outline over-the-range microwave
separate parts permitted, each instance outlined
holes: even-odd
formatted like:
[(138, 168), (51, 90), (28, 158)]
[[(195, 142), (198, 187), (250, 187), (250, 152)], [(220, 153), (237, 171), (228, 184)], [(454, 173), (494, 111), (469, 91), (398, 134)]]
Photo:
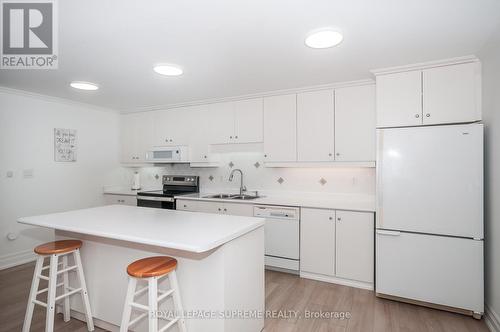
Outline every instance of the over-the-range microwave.
[(150, 150), (146, 152), (146, 161), (153, 163), (169, 163), (184, 162), (188, 162), (188, 146), (171, 146), (169, 147), (154, 147)]

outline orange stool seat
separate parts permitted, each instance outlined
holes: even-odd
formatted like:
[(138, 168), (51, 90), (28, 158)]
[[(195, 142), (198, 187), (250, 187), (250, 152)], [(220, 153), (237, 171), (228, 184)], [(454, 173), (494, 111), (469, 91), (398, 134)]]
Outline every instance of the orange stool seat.
[(78, 240), (61, 240), (47, 243), (37, 246), (34, 250), (35, 253), (42, 255), (47, 255), (67, 253), (80, 248), (82, 245), (82, 241)]
[(131, 276), (137, 278), (145, 278), (162, 276), (167, 274), (176, 269), (177, 264), (177, 260), (171, 257), (167, 256), (155, 256), (138, 260), (128, 265), (127, 269), (127, 273)]

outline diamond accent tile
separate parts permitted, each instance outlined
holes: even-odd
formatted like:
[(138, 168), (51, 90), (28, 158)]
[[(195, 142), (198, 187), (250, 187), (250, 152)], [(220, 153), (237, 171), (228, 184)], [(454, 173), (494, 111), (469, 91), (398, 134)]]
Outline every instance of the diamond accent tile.
[(230, 163), (228, 164), (231, 169), (234, 165), (235, 164), (231, 161), (232, 162), (228, 162)]
[(259, 162), (257, 162), (254, 164), (255, 168), (259, 168), (261, 166)]
[(328, 182), (323, 178), (322, 177), (319, 181), (319, 183), (323, 186)]
[(215, 180), (213, 179), (215, 178), (211, 175), (207, 178), (211, 181)]
[(285, 181), (281, 176), (277, 181), (280, 185)]

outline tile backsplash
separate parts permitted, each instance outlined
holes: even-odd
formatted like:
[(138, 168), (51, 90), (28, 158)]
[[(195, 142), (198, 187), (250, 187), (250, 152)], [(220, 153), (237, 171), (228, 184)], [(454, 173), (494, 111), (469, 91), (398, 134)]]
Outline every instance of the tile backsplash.
[(142, 188), (161, 187), (161, 176), (166, 174), (175, 175), (200, 175), (200, 185), (201, 191), (206, 192), (229, 190), (236, 190), (239, 186), (240, 181), (239, 174), (235, 175), (232, 183), (227, 180), (232, 169), (239, 168), (244, 172), (244, 183), (249, 190), (282, 191), (299, 191), (333, 193), (366, 194), (375, 194), (375, 168), (352, 168), (336, 167), (314, 168), (269, 168), (264, 166), (264, 157), (262, 153), (245, 153), (229, 153), (220, 155), (220, 168), (192, 168), (185, 164), (169, 164), (159, 167), (121, 168), (115, 178), (120, 182), (114, 184), (126, 186), (131, 184), (133, 171), (140, 171)]

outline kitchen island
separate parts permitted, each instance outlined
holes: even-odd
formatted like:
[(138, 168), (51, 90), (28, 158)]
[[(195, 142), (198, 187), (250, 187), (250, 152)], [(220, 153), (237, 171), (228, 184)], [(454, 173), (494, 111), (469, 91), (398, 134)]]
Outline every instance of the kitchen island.
[[(259, 218), (221, 215), (117, 205), (107, 206), (18, 219), (19, 223), (55, 229), (57, 239), (73, 238), (82, 240), (81, 256), (89, 293), (91, 307), (96, 325), (109, 330), (118, 330), (127, 288), (128, 276), (126, 272), (127, 265), (138, 259), (151, 256), (164, 255), (175, 257), (178, 261), (177, 273), (181, 295), (186, 315), (187, 331), (261, 331), (264, 323), (264, 219)], [(83, 309), (79, 297), (73, 297), (71, 303), (71, 316), (83, 320)], [(133, 330), (140, 331), (146, 330), (147, 323), (141, 323)], [(166, 306), (159, 310), (168, 310), (172, 307), (167, 299)]]

